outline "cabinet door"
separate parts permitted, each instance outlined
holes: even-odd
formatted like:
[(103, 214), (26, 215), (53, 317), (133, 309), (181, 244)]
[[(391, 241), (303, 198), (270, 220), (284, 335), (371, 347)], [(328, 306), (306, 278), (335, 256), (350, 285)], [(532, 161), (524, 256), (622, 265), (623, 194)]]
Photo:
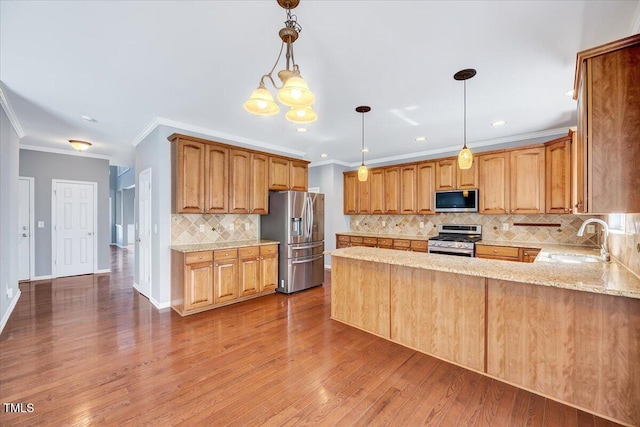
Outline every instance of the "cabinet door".
[(230, 177), (229, 200), (229, 213), (250, 213), (250, 204), (250, 153), (242, 150), (230, 150), (229, 155), (229, 173)]
[(586, 66), (582, 67), (577, 100), (577, 117), (578, 121), (577, 132), (573, 134), (574, 141), (572, 157), (573, 165), (573, 182), (572, 197), (574, 205), (574, 213), (586, 213), (588, 206), (586, 197), (587, 193), (586, 189), (587, 181), (586, 173), (587, 159), (586, 141), (587, 137), (587, 115)]
[(509, 153), (497, 153), (477, 156), (479, 176), (479, 213), (488, 214), (504, 214), (508, 213), (509, 205)]
[(478, 170), (477, 161), (473, 161), (472, 165), (470, 169), (460, 169), (457, 165), (457, 160), (456, 163), (456, 185), (458, 189), (471, 189), (478, 188)]
[(232, 300), (238, 297), (238, 259), (230, 259), (228, 260), (220, 260), (214, 262), (214, 302), (219, 303)]
[(456, 189), (456, 180), (457, 159), (444, 159), (436, 162), (436, 190), (452, 190)]
[(301, 161), (290, 160), (289, 164), (289, 168), (290, 178), (289, 176), (290, 189), (293, 191), (308, 191), (308, 163)]
[(205, 179), (205, 213), (228, 213), (228, 191), (229, 183), (228, 179), (229, 155), (229, 149), (213, 145), (206, 145)]
[(549, 143), (545, 148), (545, 170), (546, 177), (545, 181), (546, 209), (546, 213), (557, 214), (571, 213), (571, 137), (565, 137), (553, 143)]
[(344, 173), (343, 204), (343, 211), (345, 215), (352, 215), (358, 213), (358, 184), (357, 171)]
[(260, 277), (261, 283), (260, 292), (271, 291), (276, 289), (278, 280), (278, 257), (277, 253), (266, 255), (262, 255), (260, 263)]
[(257, 214), (268, 214), (268, 156), (260, 154), (253, 153), (251, 154), (250, 183), (250, 213)]
[(185, 310), (192, 310), (208, 306), (214, 304), (213, 289), (213, 270), (211, 261), (204, 262), (185, 265)]
[(203, 213), (205, 208), (205, 144), (186, 140), (178, 139), (177, 144), (175, 175), (175, 201), (176, 205), (175, 209), (177, 213)]
[(280, 191), (289, 190), (289, 160), (279, 157), (269, 157), (269, 190), (278, 190)]
[(384, 169), (374, 169), (369, 171), (370, 189), (370, 210), (371, 214), (381, 214), (385, 213), (385, 208), (384, 204), (385, 200), (385, 184), (384, 186), (385, 178)]
[[(367, 181), (358, 181), (356, 177), (358, 192), (358, 204), (357, 202), (358, 209), (358, 213), (363, 214), (370, 214), (370, 179), (367, 179)], [(356, 176), (357, 178), (357, 171)]]
[(400, 178), (400, 172), (399, 167), (384, 168), (384, 180), (385, 196), (384, 200), (385, 202), (384, 206), (386, 214), (398, 214), (400, 210), (399, 201), (400, 196), (399, 192)]
[(536, 214), (545, 213), (545, 151), (544, 147), (510, 151), (510, 213), (515, 214)]
[(435, 178), (435, 162), (427, 162), (425, 163), (421, 163), (417, 165), (417, 210), (418, 214), (434, 214), (434, 200)]
[(417, 192), (416, 188), (417, 184), (417, 179), (416, 175), (417, 171), (416, 165), (412, 165), (408, 166), (405, 166), (400, 169), (400, 214), (416, 214), (417, 198)]
[[(260, 263), (259, 254), (252, 258), (246, 258), (240, 259), (239, 293), (239, 297), (256, 294), (260, 291)], [(255, 248), (256, 254), (259, 248)]]

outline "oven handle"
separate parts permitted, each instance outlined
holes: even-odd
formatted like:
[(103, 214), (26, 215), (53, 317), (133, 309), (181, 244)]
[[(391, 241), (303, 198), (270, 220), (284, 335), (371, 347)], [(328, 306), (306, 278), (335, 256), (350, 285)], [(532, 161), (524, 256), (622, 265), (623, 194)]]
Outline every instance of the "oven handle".
[(322, 258), (323, 256), (322, 254), (313, 258), (304, 260), (302, 261), (290, 261), (290, 264), (302, 264), (311, 262), (316, 261)]
[(447, 254), (447, 253), (464, 254), (468, 254), (469, 257), (474, 257), (474, 252), (467, 249), (449, 248), (428, 247), (428, 253)]

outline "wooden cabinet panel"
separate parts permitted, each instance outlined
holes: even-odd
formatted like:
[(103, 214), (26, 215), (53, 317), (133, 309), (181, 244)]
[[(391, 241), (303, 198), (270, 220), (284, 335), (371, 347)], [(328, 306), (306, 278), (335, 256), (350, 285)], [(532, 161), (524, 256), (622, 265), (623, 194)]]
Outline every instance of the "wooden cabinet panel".
[(410, 240), (402, 239), (393, 239), (393, 249), (404, 250), (409, 250), (411, 245), (411, 241)]
[(542, 250), (535, 248), (520, 248), (520, 258), (521, 262), (530, 263), (534, 262), (537, 256), (540, 252)]
[(399, 167), (384, 168), (384, 186), (385, 190), (384, 207), (385, 214), (398, 214), (400, 211), (400, 171)]
[(384, 169), (373, 169), (369, 171), (370, 189), (370, 214), (385, 214), (385, 176)]
[(470, 169), (460, 169), (457, 165), (457, 160), (456, 162), (456, 187), (459, 189), (473, 189), (478, 188), (478, 170), (477, 161), (474, 161)]
[(364, 245), (370, 247), (376, 247), (378, 239), (375, 237), (364, 237), (363, 240)]
[(205, 178), (205, 213), (228, 213), (228, 194), (229, 180), (228, 176), (229, 160), (229, 149), (214, 145), (206, 145)]
[(490, 214), (508, 214), (509, 206), (509, 152), (497, 153), (477, 156), (479, 176), (479, 213)]
[(303, 161), (299, 161), (291, 160), (289, 162), (290, 176), (289, 180), (290, 186), (291, 191), (308, 191), (308, 163)]
[[(572, 139), (572, 152), (571, 156), (572, 160), (572, 206), (574, 214), (584, 213), (587, 211), (586, 202), (586, 136), (580, 136), (580, 129), (586, 129), (586, 115), (580, 105), (582, 97), (578, 97), (578, 131), (571, 133)], [(579, 90), (582, 90), (582, 83)]]
[[(357, 207), (358, 205), (358, 213), (363, 214), (370, 214), (370, 179), (367, 179), (367, 181), (358, 181), (356, 177), (358, 192), (357, 198), (358, 200)], [(357, 177), (357, 170), (356, 175)]]
[(230, 301), (238, 298), (238, 261), (236, 257), (232, 259), (222, 259), (214, 261), (214, 302), (217, 303)]
[(383, 248), (391, 249), (393, 246), (393, 239), (387, 238), (379, 238), (378, 237), (377, 242), (378, 247)]
[(412, 251), (421, 252), (427, 252), (428, 248), (428, 242), (423, 240), (411, 240), (411, 242), (410, 247)]
[(284, 191), (289, 190), (289, 160), (281, 157), (269, 157), (269, 190), (275, 190)]
[(484, 372), (485, 357), (485, 278), (476, 277), (398, 266), (391, 266), (391, 340), (421, 351)]
[(243, 150), (230, 150), (229, 155), (230, 160), (229, 165), (230, 185), (229, 192), (229, 212), (238, 214), (250, 212), (249, 201), (250, 203), (250, 190), (249, 186), (250, 182), (250, 153)]
[(268, 175), (268, 157), (262, 154), (252, 153), (250, 157), (250, 185), (249, 192), (250, 192), (249, 209), (250, 213), (255, 214), (268, 214), (268, 183), (267, 179)]
[(434, 214), (434, 202), (435, 180), (435, 169), (436, 167), (434, 162), (428, 162), (424, 163), (417, 164), (417, 214)]
[[(250, 258), (241, 258), (239, 262), (240, 267), (239, 284), (239, 297), (256, 294), (260, 291), (260, 259), (259, 254), (255, 254)], [(254, 248), (255, 252), (258, 253), (258, 248)]]
[(510, 196), (510, 206), (509, 213), (516, 214), (534, 214), (545, 213), (545, 197), (544, 193), (545, 185), (545, 151), (544, 147), (516, 150), (510, 152), (510, 178), (509, 182)]
[(436, 166), (435, 174), (436, 172), (435, 189), (438, 190), (452, 190), (456, 189), (456, 178), (457, 160), (455, 159), (449, 158), (447, 159), (442, 159), (435, 162)]
[(353, 171), (344, 173), (343, 184), (343, 213), (346, 215), (352, 215), (358, 213), (358, 184), (357, 171)]
[(489, 245), (475, 244), (476, 257), (480, 258), (493, 259), (513, 261), (520, 261), (520, 250), (518, 247), (500, 246)]
[(557, 214), (571, 213), (571, 137), (567, 136), (547, 143), (545, 149), (545, 172), (546, 176), (545, 183), (546, 209), (546, 213)]
[(277, 246), (274, 246), (275, 250), (271, 253), (264, 253), (261, 255), (260, 266), (260, 292), (274, 291), (276, 289), (278, 282), (278, 259)]
[(416, 165), (410, 165), (408, 166), (404, 166), (400, 168), (400, 214), (415, 214), (417, 211), (417, 169)]
[(205, 144), (187, 140), (179, 139), (175, 145), (174, 166), (175, 191), (174, 196), (174, 213), (202, 213), (205, 209), (205, 160), (206, 156), (205, 149)]

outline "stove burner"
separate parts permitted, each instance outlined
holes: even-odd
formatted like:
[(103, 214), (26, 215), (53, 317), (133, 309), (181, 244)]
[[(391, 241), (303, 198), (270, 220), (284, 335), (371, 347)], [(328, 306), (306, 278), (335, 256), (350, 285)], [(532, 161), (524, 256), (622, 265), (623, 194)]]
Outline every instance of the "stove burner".
[(475, 242), (481, 240), (481, 225), (458, 225), (448, 224), (438, 226), (439, 235), (429, 238), (428, 249), (428, 253), (434, 253), (463, 256), (471, 257), (475, 256)]

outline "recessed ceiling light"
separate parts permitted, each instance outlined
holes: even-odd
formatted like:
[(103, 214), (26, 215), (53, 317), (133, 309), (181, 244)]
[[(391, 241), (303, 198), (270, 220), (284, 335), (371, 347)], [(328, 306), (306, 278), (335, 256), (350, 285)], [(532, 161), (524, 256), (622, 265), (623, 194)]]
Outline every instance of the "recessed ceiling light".
[(415, 140), (417, 142), (422, 142), (426, 140), (426, 137), (416, 137)]
[(569, 97), (573, 97), (574, 93), (574, 89), (570, 90), (564, 93), (564, 95)]
[(301, 128), (297, 128), (297, 132), (302, 133), (307, 132), (307, 129), (305, 128), (299, 127)]
[(97, 120), (92, 117), (87, 115), (83, 115), (79, 117), (82, 118), (80, 119), (90, 122), (97, 122), (95, 121)]
[(492, 124), (490, 125), (496, 127), (498, 126), (502, 126), (506, 124), (506, 121), (502, 120), (501, 120), (490, 123)]
[(361, 150), (363, 153), (367, 153), (369, 152), (369, 148), (365, 147)]
[(323, 154), (322, 152), (321, 157), (324, 158), (328, 157), (328, 154), (324, 153)]

